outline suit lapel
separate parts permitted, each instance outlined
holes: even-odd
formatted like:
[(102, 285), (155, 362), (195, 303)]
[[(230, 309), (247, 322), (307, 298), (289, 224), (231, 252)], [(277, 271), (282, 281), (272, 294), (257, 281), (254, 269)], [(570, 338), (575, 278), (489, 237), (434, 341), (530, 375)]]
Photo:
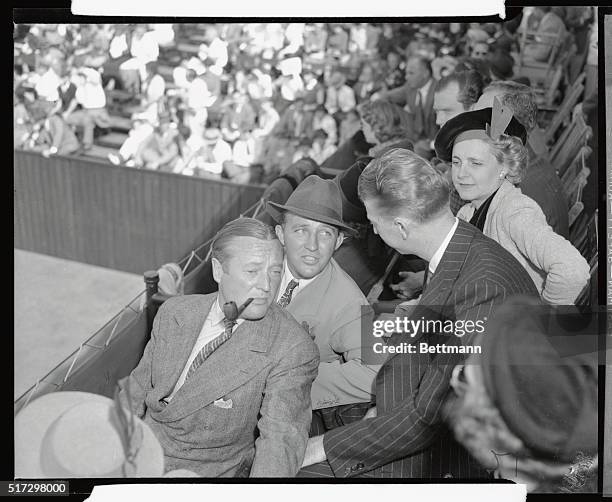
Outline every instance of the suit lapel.
[[(310, 315), (315, 314), (321, 310), (324, 301), (326, 297), (326, 293), (332, 281), (333, 269), (333, 257), (324, 270), (310, 283), (301, 291), (298, 293), (288, 306), (287, 309), (294, 317), (302, 317), (305, 315)], [(316, 295), (310, 294), (311, 290), (315, 290), (319, 293)]]
[(204, 323), (217, 296), (216, 293), (204, 297), (202, 301), (194, 305), (190, 304), (189, 309), (184, 309), (177, 312), (174, 317), (179, 335), (164, 339), (168, 346), (160, 348), (160, 358), (157, 362), (157, 366), (160, 370), (160, 391), (164, 397), (172, 392), (184, 368), (190, 354), (202, 329)]
[(475, 228), (467, 223), (460, 220), (458, 225), (445, 251), (442, 256), (437, 268), (430, 281), (420, 301), (421, 305), (444, 305), (447, 301), (451, 291), (459, 275), (468, 253), (472, 241), (474, 236)]
[[(459, 220), (458, 225), (448, 245), (417, 306), (407, 314), (409, 318), (418, 319), (422, 318), (429, 319), (443, 318), (448, 315), (447, 306), (449, 299), (467, 256), (476, 230), (472, 225)], [(421, 337), (412, 338), (408, 335), (402, 335), (394, 340), (413, 343)], [(400, 354), (394, 354), (387, 359), (387, 365), (397, 356), (404, 356)], [(402, 315), (401, 306), (396, 315)]]
[(272, 344), (277, 318), (272, 312), (272, 307), (268, 315), (260, 321), (245, 321), (236, 328), (231, 338), (217, 349), (180, 388), (170, 403), (162, 412), (160, 417), (161, 421), (174, 421), (190, 414), (220, 398), (249, 381), (269, 363), (268, 353)]

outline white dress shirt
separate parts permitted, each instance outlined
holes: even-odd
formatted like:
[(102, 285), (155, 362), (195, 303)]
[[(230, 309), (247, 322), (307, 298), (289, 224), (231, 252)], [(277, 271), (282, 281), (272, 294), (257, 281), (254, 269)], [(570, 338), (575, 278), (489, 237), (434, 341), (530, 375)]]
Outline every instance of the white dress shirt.
[(418, 89), (418, 93), (420, 94), (420, 98), (421, 106), (423, 106), (426, 101), (429, 90), (433, 82), (433, 79), (429, 79), (425, 85)]
[(451, 239), (455, 232), (458, 225), (459, 220), (455, 216), (455, 222), (443, 241), (432, 257), (430, 261), (428, 266), (429, 272), (429, 277), (434, 274), (443, 255)]
[[(165, 399), (168, 403), (184, 383), (186, 378), (187, 373), (193, 361), (205, 345), (225, 332), (225, 327), (223, 321), (225, 316), (219, 304), (218, 296), (212, 306), (194, 346), (182, 372), (171, 394)], [(237, 326), (233, 327), (234, 331), (245, 319), (237, 319)]]

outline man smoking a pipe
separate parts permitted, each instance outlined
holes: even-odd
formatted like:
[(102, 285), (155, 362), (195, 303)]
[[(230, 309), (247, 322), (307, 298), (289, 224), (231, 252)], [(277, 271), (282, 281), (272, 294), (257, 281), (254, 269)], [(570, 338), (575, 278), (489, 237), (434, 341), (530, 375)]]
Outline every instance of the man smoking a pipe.
[(154, 321), (152, 333), (141, 360), (131, 374), (120, 382), (124, 402), (153, 429), (164, 450), (166, 470), (184, 468), (206, 477), (262, 476), (291, 477), (297, 473), (303, 459), (311, 417), (311, 384), (317, 374), (319, 359), (318, 348), (294, 318), (274, 302), (282, 274), (283, 250), (273, 229), (260, 221), (249, 218), (240, 218), (225, 225), (214, 238), (211, 246), (213, 274), (219, 292), (206, 295), (189, 295), (173, 297), (162, 304)]

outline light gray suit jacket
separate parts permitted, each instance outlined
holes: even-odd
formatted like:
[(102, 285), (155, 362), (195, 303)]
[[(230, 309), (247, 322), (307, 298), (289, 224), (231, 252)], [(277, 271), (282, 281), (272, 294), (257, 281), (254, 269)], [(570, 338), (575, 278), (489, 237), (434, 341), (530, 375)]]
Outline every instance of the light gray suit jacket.
[(370, 350), (375, 340), (361, 338), (361, 320), (368, 325), (368, 337), (370, 337), (373, 312), (367, 300), (355, 282), (332, 258), (327, 266), (315, 279), (296, 294), (287, 308), (299, 323), (306, 322), (320, 353), (319, 373), (312, 386), (312, 407), (316, 409), (354, 403), (371, 401), (374, 390), (376, 374), (380, 366), (369, 366), (362, 364), (362, 346), (369, 346)]
[(214, 352), (182, 386), (167, 405), (161, 400), (171, 393), (185, 365), (217, 293), (206, 295), (190, 295), (171, 298), (161, 306), (155, 319), (151, 337), (140, 362), (130, 375), (120, 382), (122, 399), (126, 402), (125, 386), (129, 380), (131, 399), (130, 408), (150, 426), (163, 447), (166, 470), (186, 468), (206, 477), (226, 477), (238, 475), (288, 477), (296, 474), (303, 460), (311, 417), (310, 394), (312, 381), (316, 377), (319, 358), (317, 348), (311, 339), (287, 312), (273, 304), (264, 318), (258, 321), (245, 321), (237, 327), (232, 337)]
[[(522, 193), (519, 189), (505, 179), (492, 200), (486, 216), (483, 233), (500, 244), (513, 255), (529, 274), (544, 300), (552, 304), (572, 305), (590, 278), (590, 271), (588, 263), (570, 242), (553, 231), (552, 227), (548, 225), (541, 209), (535, 201)], [(474, 208), (470, 203), (460, 209), (456, 216), (468, 222), (474, 214)]]

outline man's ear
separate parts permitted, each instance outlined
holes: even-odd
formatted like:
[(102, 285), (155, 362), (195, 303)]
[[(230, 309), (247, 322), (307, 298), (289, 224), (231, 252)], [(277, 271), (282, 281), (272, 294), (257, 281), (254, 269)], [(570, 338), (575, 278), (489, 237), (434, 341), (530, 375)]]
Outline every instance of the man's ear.
[(277, 236), (279, 240), (283, 246), (283, 248), (285, 244), (284, 240), (284, 236), (283, 227), (280, 225), (276, 225), (275, 227), (275, 231)]
[(393, 222), (394, 225), (399, 232), (403, 240), (407, 239), (410, 232), (410, 225), (408, 221), (402, 218), (395, 218)]
[(335, 247), (334, 250), (335, 251), (340, 247), (343, 242), (345, 238), (345, 235), (343, 231), (339, 231), (336, 241)]
[(212, 267), (213, 277), (215, 281), (219, 284), (222, 276), (224, 272), (221, 262), (217, 259), (216, 258), (212, 258), (211, 263), (212, 261)]

